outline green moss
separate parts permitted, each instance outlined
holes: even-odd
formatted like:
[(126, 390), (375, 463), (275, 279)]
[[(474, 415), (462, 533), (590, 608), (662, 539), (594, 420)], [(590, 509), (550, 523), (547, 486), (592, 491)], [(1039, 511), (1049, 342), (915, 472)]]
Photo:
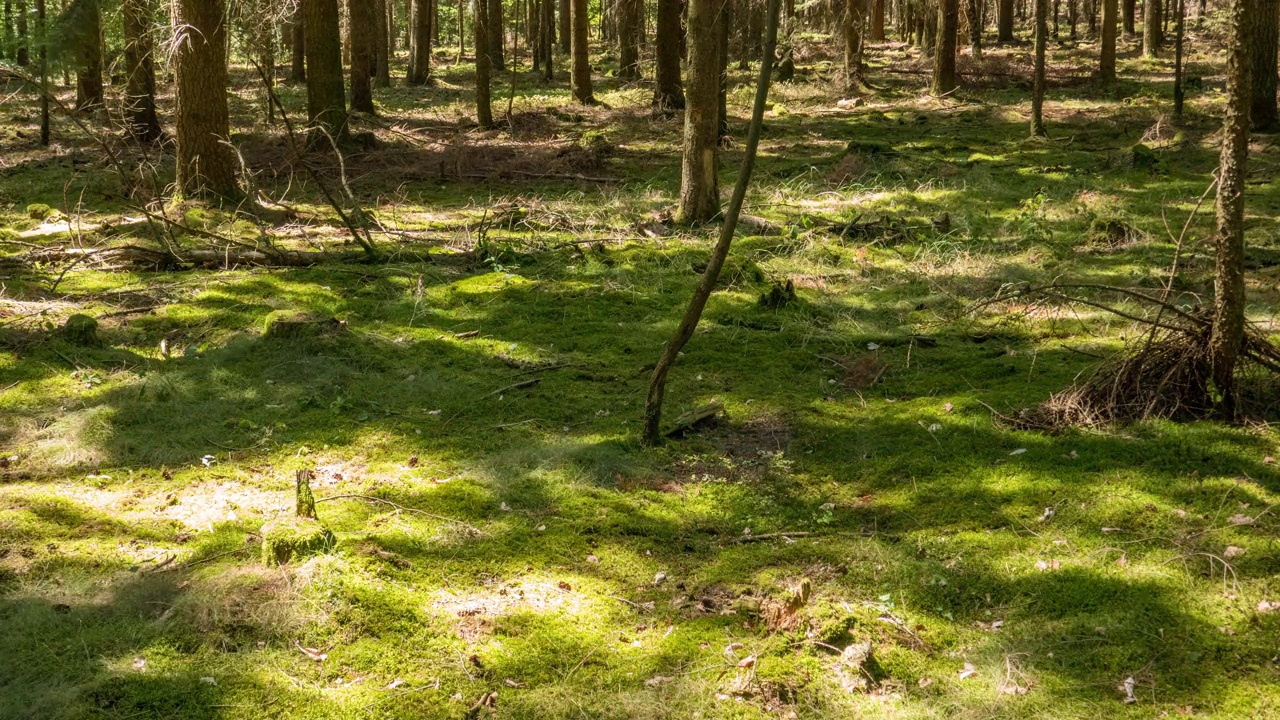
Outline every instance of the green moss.
[(67, 318), (61, 329), (62, 338), (72, 344), (81, 346), (96, 347), (102, 344), (98, 334), (99, 322), (92, 317), (82, 314), (74, 314)]
[(333, 548), (336, 543), (334, 534), (314, 519), (295, 516), (290, 516), (267, 523), (262, 529), (262, 561), (269, 565), (284, 565), (296, 559), (327, 551)]
[(45, 220), (58, 213), (58, 211), (46, 204), (40, 203), (33, 203), (26, 206), (26, 212), (28, 217), (35, 220)]
[(344, 324), (333, 317), (309, 312), (293, 310), (278, 310), (272, 312), (264, 319), (261, 333), (264, 338), (292, 338), (309, 337), (340, 330)]

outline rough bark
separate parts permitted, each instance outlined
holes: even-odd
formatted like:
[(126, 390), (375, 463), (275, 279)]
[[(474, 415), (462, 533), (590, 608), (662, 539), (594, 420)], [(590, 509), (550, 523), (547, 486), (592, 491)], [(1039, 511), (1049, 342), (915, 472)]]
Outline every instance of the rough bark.
[(17, 39), (17, 46), (15, 52), (15, 63), (21, 67), (27, 67), (30, 63), (30, 54), (28, 42), (29, 35), (28, 30), (27, 5), (26, 0), (18, 0), (15, 24)]
[(968, 16), (971, 54), (974, 60), (982, 58), (982, 39), (984, 20), (985, 0), (968, 0)]
[(580, 103), (589, 104), (594, 102), (590, 70), (588, 37), (589, 29), (589, 21), (587, 0), (571, 0), (570, 6), (571, 26), (571, 85), (573, 97)]
[(1184, 83), (1184, 42), (1185, 20), (1185, 0), (1176, 0), (1176, 14), (1175, 63), (1174, 98), (1174, 111), (1176, 116), (1181, 116), (1183, 111), (1185, 90)]
[(556, 32), (555, 11), (556, 5), (555, 0), (542, 0), (541, 8), (542, 12), (541, 32), (543, 36), (542, 49), (543, 76), (545, 80), (550, 81), (554, 80), (554, 48), (556, 40)]
[(717, 153), (718, 143), (719, 37), (716, 18), (719, 5), (718, 0), (690, 0), (688, 18), (689, 64), (686, 96), (680, 198), (676, 221), (683, 224), (707, 223), (720, 212)]
[(98, 0), (84, 0), (76, 9), (73, 19), (77, 57), (76, 110), (90, 110), (102, 106), (104, 98), (103, 69), (102, 24), (101, 6)]
[(352, 111), (374, 114), (375, 110), (372, 96), (372, 79), (376, 71), (375, 26), (377, 21), (375, 0), (347, 0), (349, 36), (350, 44), (350, 106)]
[(502, 72), (506, 69), (504, 41), (505, 36), (504, 13), (504, 5), (503, 0), (487, 0), (488, 4), (486, 18), (486, 22), (488, 30), (488, 48), (492, 71)]
[[(308, 116), (311, 126), (337, 139), (345, 137), (347, 133), (347, 124), (341, 56), (341, 40), (339, 32), (339, 16), (337, 0), (302, 0), (305, 24), (308, 106)], [(316, 136), (312, 143), (328, 142)]]
[(797, 20), (795, 16), (795, 0), (784, 0), (783, 20), (782, 29), (784, 39), (782, 53), (778, 68), (777, 79), (784, 82), (793, 80), (795, 75), (794, 52), (794, 34), (797, 28)]
[(1136, 33), (1136, 14), (1137, 0), (1122, 0), (1123, 31), (1126, 38), (1132, 38)]
[(305, 63), (305, 26), (301, 3), (300, 2), (293, 14), (291, 22), (291, 66), (290, 81), (295, 82), (305, 82), (306, 78)]
[(618, 0), (618, 25), (620, 78), (627, 80), (634, 80), (640, 78), (640, 35), (643, 31), (643, 0)]
[(959, 18), (959, 0), (939, 0), (937, 21), (938, 27), (935, 50), (933, 79), (931, 91), (933, 95), (938, 96), (949, 94), (956, 89), (956, 58), (958, 42)]
[(1100, 79), (1106, 82), (1114, 81), (1116, 77), (1117, 9), (1117, 0), (1102, 0), (1103, 4), (1100, 57)]
[(673, 111), (685, 108), (685, 99), (681, 82), (680, 65), (681, 7), (680, 0), (656, 0), (655, 71), (655, 90), (653, 104), (659, 111)]
[(430, 0), (413, 0), (412, 31), (410, 43), (410, 60), (406, 80), (409, 85), (424, 85), (430, 83), (431, 61), (431, 25)]
[(127, 134), (137, 142), (150, 143), (162, 138), (162, 132), (155, 108), (155, 78), (153, 62), (153, 47), (152, 26), (153, 6), (149, 0), (122, 0), (121, 11), (125, 42), (124, 53), (124, 63), (128, 77), (125, 95), (125, 121)]
[(1143, 52), (1144, 56), (1152, 58), (1157, 57), (1162, 45), (1161, 8), (1161, 0), (1144, 0), (1144, 21)]
[(1214, 314), (1209, 348), (1215, 385), (1219, 395), (1221, 412), (1232, 419), (1236, 415), (1234, 372), (1243, 342), (1245, 323), (1244, 244), (1245, 179), (1249, 134), (1249, 110), (1251, 90), (1251, 60), (1247, 24), (1253, 21), (1248, 12), (1248, 0), (1230, 0), (1228, 6), (1227, 73), (1226, 102), (1216, 201), (1216, 226), (1214, 242), (1216, 252)]
[(476, 63), (476, 86), (477, 124), (485, 130), (493, 126), (491, 103), (491, 82), (492, 64), (488, 45), (490, 36), (487, 26), (488, 4), (485, 0), (477, 0), (474, 5), (475, 11), (473, 20)]
[(1000, 42), (1012, 42), (1014, 38), (1013, 34), (1014, 26), (1014, 0), (999, 0), (998, 33), (997, 40)]
[(562, 54), (568, 55), (571, 50), (571, 39), (570, 18), (571, 14), (570, 7), (571, 0), (557, 0), (559, 42), (560, 48)]
[(1249, 41), (1251, 58), (1252, 97), (1251, 102), (1251, 120), (1253, 128), (1260, 131), (1273, 131), (1280, 125), (1280, 117), (1277, 113), (1277, 55), (1280, 44), (1280, 0), (1253, 0), (1253, 7)]
[(227, 90), (226, 25), (222, 0), (173, 0), (174, 25), (178, 34), (175, 40), (174, 58), (176, 86), (175, 128), (176, 144), (176, 181), (180, 192), (187, 196), (216, 196), (233, 197), (239, 194), (235, 180), (235, 159), (233, 151), (227, 144), (230, 135)]
[(1043, 120), (1043, 105), (1046, 81), (1045, 72), (1048, 28), (1047, 24), (1048, 0), (1035, 0), (1035, 55), (1033, 79), (1031, 133), (1032, 137), (1048, 135)]
[(387, 15), (390, 4), (387, 0), (375, 0), (375, 23), (374, 30), (375, 68), (374, 83), (376, 87), (385, 88), (390, 86), (390, 57), (388, 24)]
[(865, 0), (845, 0), (842, 21), (844, 48), (845, 91), (849, 93), (862, 90), (865, 86), (862, 64), (862, 47), (864, 40), (862, 31)]
[(871, 0), (870, 33), (870, 38), (872, 42), (884, 42), (886, 38), (885, 31), (885, 0)]

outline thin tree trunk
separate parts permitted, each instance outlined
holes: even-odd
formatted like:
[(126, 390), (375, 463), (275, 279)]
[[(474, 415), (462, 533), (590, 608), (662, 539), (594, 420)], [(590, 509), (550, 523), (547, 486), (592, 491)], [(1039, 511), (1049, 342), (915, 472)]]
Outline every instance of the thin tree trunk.
[(1117, 24), (1117, 0), (1103, 0), (1103, 8), (1100, 55), (1100, 79), (1105, 82), (1113, 82), (1116, 78), (1116, 62)]
[(571, 39), (572, 35), (571, 26), (571, 0), (558, 0), (558, 26), (560, 49), (562, 54), (569, 55), (571, 51)]
[(161, 138), (162, 134), (155, 106), (155, 79), (153, 61), (152, 17), (153, 8), (149, 0), (123, 0), (121, 7), (122, 22), (125, 40), (124, 61), (128, 77), (125, 95), (125, 121), (128, 134), (133, 140), (143, 143), (152, 143)]
[(1220, 412), (1233, 420), (1237, 414), (1234, 374), (1244, 337), (1245, 319), (1244, 250), (1245, 181), (1249, 134), (1249, 110), (1251, 90), (1251, 50), (1247, 24), (1254, 21), (1248, 10), (1248, 0), (1228, 0), (1227, 72), (1226, 102), (1216, 201), (1216, 228), (1214, 240), (1216, 250), (1214, 316), (1209, 348), (1211, 356), (1214, 381), (1220, 400)]
[(38, 57), (41, 90), (39, 103), (40, 107), (40, 145), (48, 148), (51, 137), (51, 124), (48, 62), (46, 0), (36, 0), (37, 30), (39, 34)]
[(541, 24), (543, 36), (542, 48), (544, 68), (543, 76), (545, 80), (549, 82), (554, 80), (554, 49), (556, 38), (556, 25), (555, 14), (556, 4), (555, 0), (542, 0), (542, 11), (543, 15)]
[(376, 72), (376, 56), (375, 39), (377, 19), (375, 0), (347, 0), (350, 49), (350, 100), (351, 110), (372, 115), (375, 111), (372, 95), (372, 80)]
[(729, 131), (727, 109), (727, 97), (729, 86), (729, 80), (728, 69), (730, 30), (732, 19), (732, 3), (721, 1), (716, 23), (716, 33), (718, 41), (718, 67), (717, 116), (717, 146), (723, 145), (729, 137)]
[(1183, 59), (1184, 45), (1185, 13), (1185, 0), (1177, 0), (1177, 19), (1175, 45), (1175, 72), (1174, 95), (1174, 107), (1175, 115), (1181, 116), (1183, 111), (1185, 90), (1184, 85), (1184, 63)]
[[(27, 5), (26, 0), (18, 0), (16, 21), (17, 47), (15, 51), (15, 63), (21, 67), (27, 67), (30, 63)], [(38, 0), (37, 15), (39, 14), (39, 9), (43, 0)]]
[(74, 21), (78, 54), (77, 63), (77, 93), (75, 106), (77, 110), (91, 110), (101, 106), (104, 100), (102, 26), (102, 15), (99, 0), (86, 0), (81, 5)]
[(490, 129), (493, 125), (490, 84), (492, 68), (491, 57), (489, 49), (490, 34), (488, 28), (488, 2), (484, 0), (477, 0), (474, 4), (475, 11), (473, 20), (475, 49), (477, 120), (479, 126), (483, 129)]
[(227, 43), (224, 10), (221, 0), (175, 0), (173, 4), (174, 24), (179, 34), (174, 45), (174, 56), (176, 83), (175, 132), (176, 140), (176, 181), (180, 192), (187, 196), (213, 195), (235, 198), (239, 193), (235, 179), (235, 160), (233, 151), (227, 144), (230, 134), (227, 95)]
[(936, 96), (947, 95), (956, 89), (956, 58), (958, 41), (959, 15), (958, 0), (939, 0), (938, 5), (939, 9), (937, 18), (938, 28), (934, 61), (934, 69), (931, 93)]
[(1035, 0), (1035, 59), (1033, 83), (1031, 136), (1047, 136), (1043, 118), (1043, 105), (1046, 81), (1045, 74), (1047, 39), (1048, 30), (1047, 25), (1048, 0)]
[(305, 63), (305, 26), (301, 3), (299, 3), (293, 14), (291, 22), (291, 58), (292, 62), (290, 80), (294, 82), (305, 82), (306, 78)]
[(640, 78), (640, 55), (639, 34), (643, 30), (639, 27), (643, 20), (643, 9), (642, 0), (619, 0), (618, 9), (619, 61), (620, 67), (619, 76), (626, 80), (635, 80)]
[(797, 28), (797, 21), (795, 17), (795, 0), (784, 0), (784, 13), (785, 17), (782, 28), (783, 38), (783, 46), (782, 55), (778, 70), (778, 80), (785, 82), (793, 80), (795, 72), (794, 55), (794, 35)]
[(688, 21), (689, 61), (683, 143), (680, 201), (676, 219), (681, 224), (707, 223), (720, 212), (717, 153), (718, 143), (719, 35), (717, 31), (718, 0), (690, 0)]
[(680, 12), (680, 0), (656, 0), (657, 4), (655, 47), (655, 90), (653, 105), (660, 111), (668, 112), (685, 108), (685, 99), (681, 82), (680, 69), (680, 36), (682, 32)]
[(488, 48), (492, 70), (496, 72), (505, 71), (506, 67), (504, 41), (505, 43), (504, 5), (503, 0), (487, 0), (488, 4), (486, 19), (488, 30)]
[(1277, 112), (1277, 54), (1280, 49), (1280, 0), (1253, 0), (1250, 40), (1252, 89), (1251, 112), (1252, 127), (1259, 131), (1272, 131), (1280, 124), (1280, 117)]
[(588, 37), (589, 31), (589, 21), (587, 0), (571, 0), (570, 7), (572, 37), (571, 38), (571, 80), (572, 94), (577, 101), (584, 104), (594, 103), (590, 70)]
[(1131, 38), (1135, 36), (1136, 32), (1136, 12), (1137, 0), (1122, 0), (1123, 30), (1125, 38)]
[(390, 86), (390, 76), (389, 72), (390, 56), (389, 43), (390, 35), (388, 31), (387, 14), (391, 4), (388, 0), (375, 0), (375, 23), (374, 32), (375, 54), (375, 72), (374, 83), (376, 87), (385, 88)]
[[(342, 45), (339, 26), (339, 12), (337, 0), (302, 0), (305, 22), (308, 103), (308, 118), (312, 127), (322, 131), (337, 140), (345, 138), (348, 133), (342, 65)], [(315, 135), (310, 141), (317, 146), (328, 142), (321, 137)]]

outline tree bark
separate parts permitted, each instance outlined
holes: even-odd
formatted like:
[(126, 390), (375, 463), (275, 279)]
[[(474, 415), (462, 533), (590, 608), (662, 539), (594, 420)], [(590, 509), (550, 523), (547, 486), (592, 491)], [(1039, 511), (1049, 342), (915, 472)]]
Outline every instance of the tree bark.
[(1013, 32), (1014, 28), (1014, 0), (999, 0), (998, 35), (998, 42), (1012, 42), (1014, 38)]
[[(302, 0), (305, 21), (308, 109), (309, 124), (314, 128), (328, 134), (336, 140), (345, 138), (348, 133), (341, 56), (341, 40), (339, 32), (339, 16), (337, 0)], [(313, 137), (312, 143), (328, 142), (318, 137)]]
[(149, 0), (123, 0), (121, 7), (122, 21), (125, 41), (124, 62), (128, 77), (125, 95), (125, 119), (128, 135), (137, 142), (150, 143), (157, 141), (163, 136), (155, 108), (155, 78), (153, 62), (153, 48), (152, 25), (153, 7)]
[(845, 0), (842, 21), (844, 44), (845, 92), (850, 93), (862, 90), (865, 86), (862, 64), (862, 46), (864, 41), (862, 29), (863, 21), (864, 0)]
[(77, 110), (91, 110), (102, 106), (104, 98), (103, 71), (102, 18), (100, 0), (85, 0), (79, 6), (73, 20), (76, 36), (77, 56), (77, 93), (75, 106)]
[(374, 83), (376, 87), (385, 88), (390, 86), (390, 52), (389, 45), (390, 35), (388, 29), (387, 13), (391, 4), (388, 0), (375, 0), (375, 23), (374, 32), (375, 54), (375, 70)]
[(1174, 111), (1176, 116), (1181, 116), (1184, 108), (1184, 42), (1185, 20), (1185, 0), (1176, 0), (1176, 15), (1177, 21), (1175, 43), (1175, 69), (1174, 92)]
[(427, 85), (431, 79), (431, 51), (432, 43), (431, 32), (432, 28), (430, 8), (431, 0), (413, 0), (412, 29), (410, 61), (406, 78), (408, 85)]
[(570, 6), (571, 26), (571, 84), (573, 97), (580, 103), (589, 104), (594, 102), (590, 70), (588, 37), (589, 29), (589, 21), (587, 0), (571, 0)]
[(376, 71), (375, 25), (377, 21), (375, 0), (347, 0), (348, 21), (350, 48), (350, 102), (351, 110), (372, 115), (375, 111), (372, 95), (372, 80)]
[(30, 65), (30, 54), (28, 41), (29, 37), (28, 28), (27, 5), (26, 0), (17, 0), (17, 15), (15, 23), (17, 39), (16, 40), (17, 46), (15, 50), (15, 63), (22, 68)]
[(1123, 20), (1123, 31), (1126, 38), (1132, 38), (1136, 33), (1136, 12), (1137, 0), (1122, 0)]
[(974, 60), (982, 58), (982, 37), (984, 24), (984, 10), (985, 0), (968, 0), (968, 12), (971, 55)]
[(571, 38), (572, 34), (571, 27), (571, 0), (558, 0), (558, 26), (560, 49), (562, 54), (567, 55), (571, 53)]
[(1048, 28), (1047, 24), (1048, 0), (1035, 0), (1035, 58), (1033, 84), (1032, 107), (1031, 134), (1034, 137), (1047, 135), (1043, 119), (1043, 105), (1046, 81), (1045, 72)]
[(795, 72), (794, 55), (794, 34), (797, 28), (797, 21), (795, 17), (795, 0), (784, 0), (783, 7), (783, 13), (784, 19), (782, 24), (783, 46), (781, 58), (778, 68), (777, 80), (785, 82), (793, 80)]
[(691, 0), (689, 4), (688, 25), (689, 59), (683, 144), (680, 200), (676, 219), (679, 224), (694, 224), (707, 222), (720, 213), (718, 183), (718, 131), (719, 35), (716, 31), (719, 2), (715, 0)]
[(476, 63), (476, 87), (477, 123), (483, 129), (490, 129), (493, 125), (491, 102), (491, 82), (492, 64), (488, 45), (490, 37), (487, 25), (488, 5), (487, 0), (477, 0), (474, 4), (475, 11), (473, 20)]
[(290, 81), (299, 83), (306, 81), (305, 62), (305, 26), (301, 3), (300, 2), (293, 14), (291, 22), (291, 68)]
[(1143, 55), (1150, 58), (1157, 58), (1162, 45), (1161, 18), (1161, 0), (1144, 0), (1144, 20)]
[(505, 53), (505, 39), (504, 6), (503, 0), (487, 0), (488, 4), (486, 19), (488, 30), (488, 48), (492, 71), (502, 72), (506, 70)]
[(870, 37), (872, 42), (884, 42), (886, 38), (885, 33), (885, 0), (871, 0), (871, 6), (870, 29)]
[(556, 4), (555, 0), (542, 0), (541, 8), (543, 13), (541, 25), (541, 29), (543, 36), (542, 51), (543, 55), (542, 59), (544, 68), (543, 75), (544, 79), (549, 82), (554, 80), (554, 48), (556, 40), (556, 25), (555, 14)]
[(226, 20), (222, 0), (173, 0), (174, 24), (178, 34), (174, 46), (176, 90), (175, 126), (176, 146), (176, 182), (181, 193), (187, 196), (216, 196), (233, 197), (240, 195), (235, 180), (235, 158), (232, 148), (228, 146), (230, 132), (227, 96)]
[(681, 82), (680, 64), (681, 9), (680, 0), (656, 0), (655, 71), (655, 92), (653, 102), (654, 108), (665, 112), (685, 109), (685, 99)]
[(1113, 82), (1116, 78), (1117, 13), (1117, 0), (1102, 0), (1103, 4), (1100, 57), (1100, 79), (1105, 82)]
[(1252, 89), (1251, 120), (1254, 129), (1260, 131), (1273, 131), (1280, 125), (1280, 117), (1277, 113), (1277, 54), (1280, 49), (1280, 0), (1253, 0), (1250, 40)]
[(1214, 241), (1216, 253), (1214, 315), (1209, 347), (1214, 381), (1220, 400), (1220, 412), (1229, 419), (1234, 419), (1237, 413), (1234, 374), (1244, 337), (1245, 319), (1244, 251), (1245, 180), (1249, 134), (1249, 110), (1251, 90), (1251, 58), (1248, 24), (1254, 21), (1248, 10), (1249, 0), (1228, 0), (1227, 76), (1226, 102), (1216, 201), (1216, 226)]
[(938, 28), (934, 61), (934, 69), (931, 93), (936, 96), (947, 95), (956, 89), (956, 59), (958, 40), (959, 18), (958, 0), (939, 0), (938, 5), (939, 9), (937, 18)]
[(618, 22), (620, 79), (629, 80), (640, 79), (640, 50), (639, 35), (642, 31), (643, 19), (643, 0), (618, 0)]

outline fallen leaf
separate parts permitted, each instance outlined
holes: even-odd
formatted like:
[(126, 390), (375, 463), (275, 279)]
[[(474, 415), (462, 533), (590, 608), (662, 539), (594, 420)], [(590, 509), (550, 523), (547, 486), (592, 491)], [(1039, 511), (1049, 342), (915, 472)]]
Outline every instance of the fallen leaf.
[(556, 584), (558, 588), (564, 591), (571, 591), (572, 589), (571, 585), (564, 581), (560, 581)]
[(1242, 514), (1237, 514), (1228, 519), (1232, 525), (1250, 525), (1255, 522), (1255, 518)]
[(934, 681), (930, 678), (926, 677), (921, 677), (917, 683), (918, 687), (922, 688), (926, 688), (932, 685)]
[(1228, 546), (1223, 553), (1223, 557), (1229, 559), (1245, 555), (1247, 551), (1243, 548), (1236, 546)]
[(970, 663), (966, 662), (963, 667), (959, 672), (959, 679), (962, 680), (977, 676), (976, 668)]
[(656, 573), (652, 584), (656, 586), (662, 584), (667, 578), (666, 573), (660, 571)]
[(303, 647), (299, 642), (295, 641), (296, 648), (311, 659), (317, 662), (321, 662), (327, 659), (327, 653), (314, 648)]
[(405, 681), (400, 678), (397, 678), (392, 681), (385, 687), (388, 689), (394, 689), (404, 684)]
[(1269, 601), (1267, 600), (1262, 600), (1255, 606), (1258, 613), (1268, 613), (1280, 610), (1280, 602)]

